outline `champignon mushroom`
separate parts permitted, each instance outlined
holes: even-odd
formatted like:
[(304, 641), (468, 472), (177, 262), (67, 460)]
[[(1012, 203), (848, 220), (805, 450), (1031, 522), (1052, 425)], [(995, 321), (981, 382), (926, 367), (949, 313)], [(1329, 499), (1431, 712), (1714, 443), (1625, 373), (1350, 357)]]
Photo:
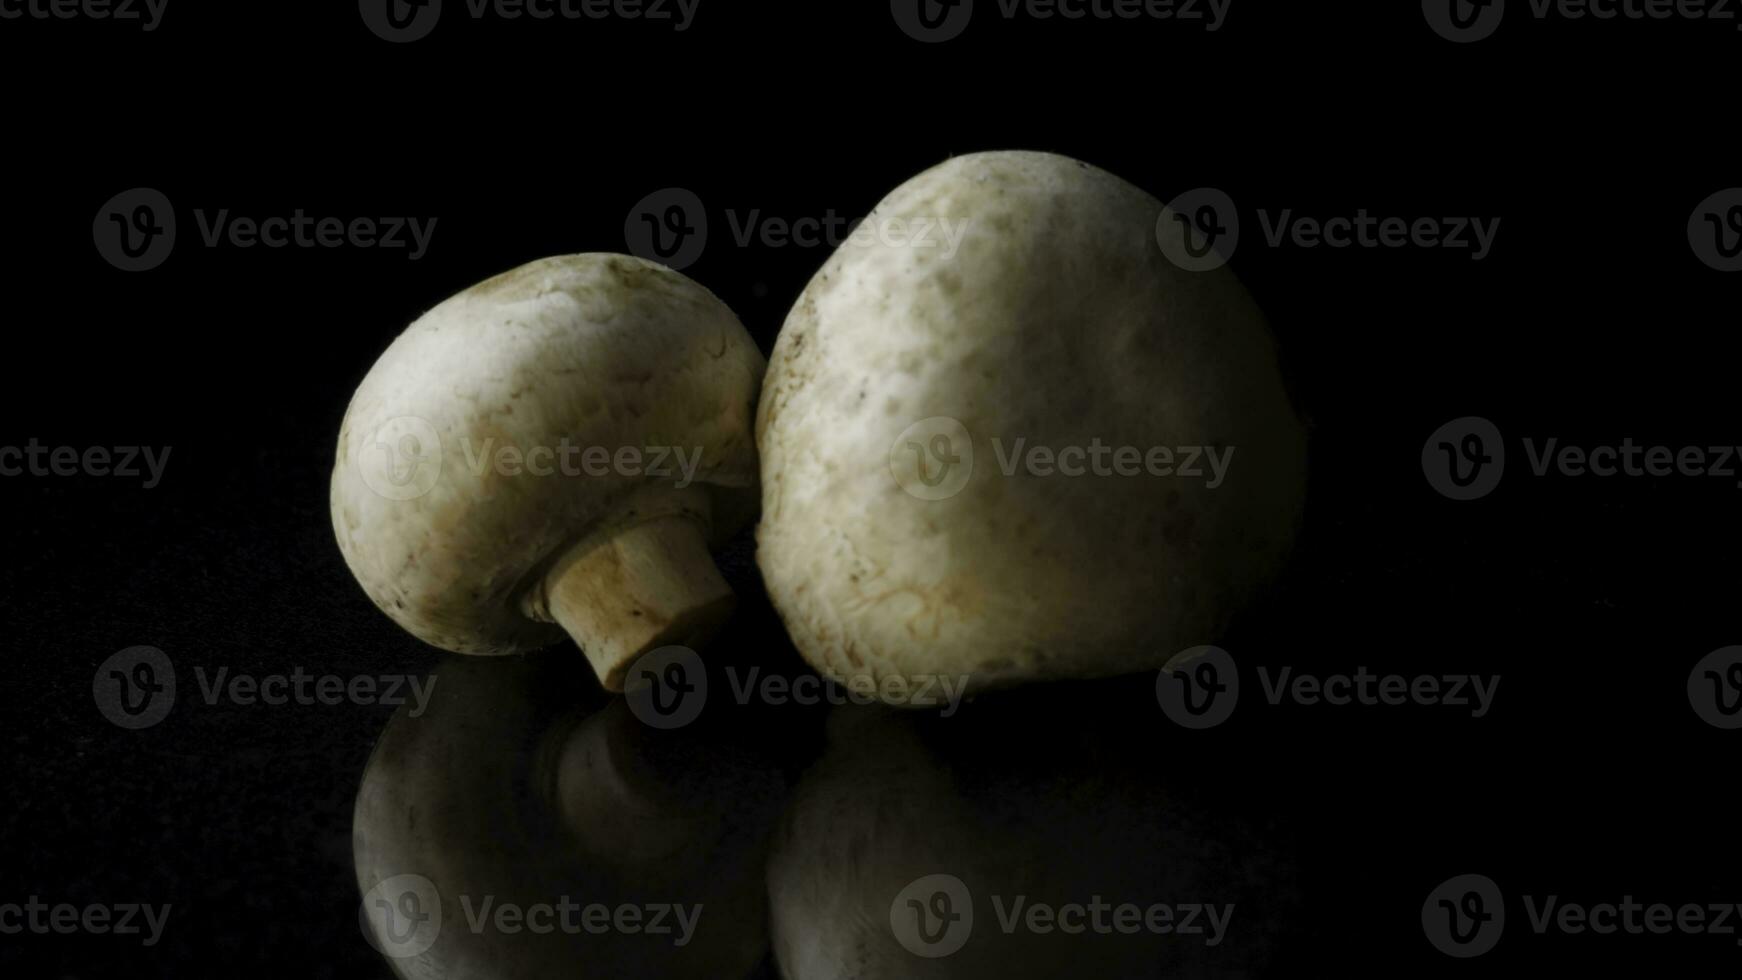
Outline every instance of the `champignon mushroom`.
[(357, 389), (341, 429), (331, 487), (332, 516), (339, 545), (352, 572), (375, 603), (414, 636), (456, 653), (498, 655), (544, 647), (568, 635), (581, 647), (606, 688), (619, 690), (628, 664), (645, 651), (670, 643), (702, 644), (730, 613), (734, 595), (716, 569), (709, 550), (750, 520), (758, 499), (752, 420), (764, 359), (735, 315), (706, 289), (667, 268), (626, 255), (588, 254), (541, 259), (476, 285), (430, 310), (394, 341)]
[(1258, 308), (1229, 270), (1191, 271), (1173, 265), (1156, 243), (1163, 203), (1107, 172), (1062, 156), (998, 151), (955, 158), (896, 188), (866, 219), (869, 229), (838, 248), (798, 299), (774, 348), (756, 420), (764, 494), (757, 554), (770, 594), (801, 653), (821, 672), (842, 680), (874, 679), (880, 693), (942, 675), (965, 680), (970, 691), (1050, 678), (1106, 676), (1156, 667), (1183, 648), (1207, 642), (1280, 566), (1297, 524), (1304, 489), (1305, 435), (1284, 391), (1273, 342)]

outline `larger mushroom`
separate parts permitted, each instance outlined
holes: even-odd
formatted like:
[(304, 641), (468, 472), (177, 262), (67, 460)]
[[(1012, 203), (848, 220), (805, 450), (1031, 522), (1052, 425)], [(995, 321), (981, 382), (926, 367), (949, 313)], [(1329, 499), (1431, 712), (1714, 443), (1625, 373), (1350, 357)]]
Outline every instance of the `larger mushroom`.
[(1157, 667), (1181, 649), (1207, 642), (1278, 568), (1292, 540), (1303, 498), (1305, 435), (1283, 388), (1273, 341), (1259, 309), (1229, 270), (1193, 271), (1173, 265), (1156, 243), (1158, 222), (1169, 216), (1161, 201), (1107, 172), (1062, 156), (999, 151), (954, 158), (895, 189), (821, 269), (793, 307), (774, 349), (757, 420), (764, 494), (757, 554), (769, 591), (800, 651), (821, 672), (848, 683), (869, 678), (888, 700), (938, 674), (963, 679), (973, 691), (1033, 680), (1111, 675)]
[(354, 395), (341, 430), (331, 486), (332, 519), (345, 560), (372, 600), (405, 629), (431, 644), (459, 653), (497, 655), (539, 648), (572, 636), (609, 690), (621, 689), (626, 668), (643, 652), (669, 643), (703, 643), (730, 613), (733, 597), (709, 552), (754, 515), (758, 492), (752, 421), (764, 359), (734, 314), (706, 289), (667, 268), (626, 255), (588, 254), (543, 259), (485, 281), (440, 304), (411, 325), (383, 354)]

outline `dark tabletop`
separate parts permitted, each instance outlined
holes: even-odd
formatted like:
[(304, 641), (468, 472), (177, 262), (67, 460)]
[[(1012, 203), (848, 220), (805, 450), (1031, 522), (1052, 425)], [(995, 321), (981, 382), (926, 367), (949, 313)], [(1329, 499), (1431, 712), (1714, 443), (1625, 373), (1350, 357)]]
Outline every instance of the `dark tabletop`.
[[(1737, 732), (1708, 722), (1688, 699), (1696, 661), (1736, 641), (1738, 478), (1533, 476), (1522, 443), (1735, 446), (1736, 279), (1689, 249), (1689, 213), (1738, 178), (1725, 142), (1739, 33), (1715, 23), (1539, 18), (1517, 3), (1494, 38), (1458, 45), (1433, 34), (1414, 3), (1383, 12), (1235, 6), (1216, 32), (1160, 23), (1004, 19), (985, 1), (968, 33), (939, 45), (902, 35), (884, 4), (702, 8), (681, 34), (646, 23), (472, 21), (452, 9), (430, 38), (396, 46), (371, 35), (352, 10), (170, 9), (154, 32), (79, 20), (0, 20), (0, 75), (20, 101), (8, 124), (9, 205), (0, 237), (11, 292), (0, 445), (173, 447), (159, 481), (89, 476), (1, 477), (0, 586), (13, 675), (0, 691), (11, 803), (0, 810), (0, 903), (170, 906), (159, 941), (79, 930), (0, 935), (0, 963), (14, 976), (391, 976), (359, 924), (359, 866), (378, 849), (479, 876), (493, 889), (571, 867), (602, 896), (704, 895), (727, 919), (712, 975), (775, 975), (766, 938), (875, 927), (828, 912), (830, 900), (941, 862), (989, 879), (1088, 894), (1105, 882), (1227, 883), (1260, 927), (1226, 957), (1180, 961), (1191, 975), (1441, 974), (1590, 967), (1733, 973), (1735, 936), (1535, 932), (1522, 897), (1702, 905), (1742, 901), (1742, 861), (1732, 841)], [(955, 153), (1002, 148), (1047, 149), (1093, 162), (1161, 197), (1215, 185), (1255, 212), (1502, 217), (1493, 252), (1265, 247), (1257, 220), (1232, 265), (1272, 321), (1290, 390), (1311, 431), (1310, 490), (1299, 544), (1282, 577), (1219, 639), (1248, 678), (1239, 712), (1210, 731), (1180, 728), (1158, 708), (1155, 674), (1033, 687), (977, 698), (949, 717), (713, 698), (697, 725), (672, 733), (641, 727), (583, 671), (573, 645), (494, 662), (456, 659), (407, 636), (369, 602), (338, 555), (326, 504), (336, 434), (350, 393), (391, 338), (425, 309), (469, 284), (544, 254), (625, 250), (625, 219), (650, 192), (680, 186), (703, 200), (716, 227), (688, 274), (735, 309), (764, 350), (828, 248), (734, 242), (728, 215), (861, 215), (902, 180)], [(440, 216), (425, 257), (362, 249), (203, 249), (192, 211)], [(1491, 709), (1266, 704), (1257, 676), (1280, 669), (1500, 678)], [(721, 557), (741, 607), (707, 658), (715, 691), (749, 666), (796, 678), (806, 672), (762, 590), (747, 531)], [(118, 272), (93, 247), (91, 216), (117, 192), (156, 187), (185, 215), (176, 254), (152, 272)], [(202, 692), (223, 675), (437, 679), (425, 715), (377, 702), (254, 704)], [(1509, 895), (1506, 938), (1480, 960), (1447, 958), (1423, 936), (1423, 901), (1461, 874), (1484, 874)], [(1468, 415), (1492, 420), (1512, 452), (1502, 485), (1478, 501), (1452, 501), (1423, 478), (1423, 445), (1442, 424)], [(660, 831), (563, 824), (534, 785), (552, 739), (606, 753), (601, 790)], [(102, 663), (136, 645), (162, 651), (178, 680), (173, 710), (148, 728), (115, 725), (93, 698)], [(689, 974), (633, 943), (596, 954), (510, 943), (486, 956), (508, 976)], [(1079, 954), (1041, 943), (1010, 954), (1117, 975), (1150, 954), (1112, 944)], [(447, 835), (354, 824), (363, 787), (388, 794), (390, 816), (431, 806)]]

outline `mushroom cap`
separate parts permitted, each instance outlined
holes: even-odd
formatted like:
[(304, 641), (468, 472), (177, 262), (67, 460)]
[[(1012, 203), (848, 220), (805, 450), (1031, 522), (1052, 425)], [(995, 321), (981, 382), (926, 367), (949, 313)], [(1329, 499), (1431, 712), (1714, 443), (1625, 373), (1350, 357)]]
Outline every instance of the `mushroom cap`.
[[(770, 593), (799, 649), (816, 668), (838, 678), (931, 675), (966, 676), (970, 691), (1045, 678), (1106, 676), (1157, 666), (1181, 648), (1204, 643), (1282, 562), (1297, 525), (1305, 481), (1305, 433), (1288, 400), (1263, 315), (1229, 270), (1187, 271), (1170, 263), (1155, 240), (1163, 203), (1110, 173), (1062, 156), (997, 151), (954, 158), (893, 190), (866, 219), (872, 228), (915, 232), (863, 236), (842, 246), (812, 280), (789, 315), (772, 355), (756, 422), (764, 491), (757, 555)], [(1223, 483), (1210, 489), (1206, 456), (1197, 460), (1205, 478), (1042, 474), (1022, 464), (1031, 448), (1093, 447), (1234, 447)], [(941, 467), (939, 447), (958, 464), (936, 492), (901, 479), (904, 452)], [(953, 253), (939, 233), (920, 235), (921, 222), (961, 234)]]
[(681, 510), (709, 527), (715, 544), (748, 522), (756, 510), (757, 478), (751, 422), (765, 361), (737, 317), (708, 290), (668, 268), (626, 255), (585, 254), (541, 259), (474, 286), (431, 309), (402, 333), (378, 360), (355, 393), (341, 429), (331, 487), (331, 508), (336, 537), (347, 564), (373, 601), (409, 632), (436, 646), (466, 654), (506, 654), (547, 646), (565, 637), (560, 625), (528, 619), (520, 602), (554, 561), (579, 540), (618, 523), (632, 524), (672, 500), (658, 489), (684, 482), (675, 454), (660, 461), (647, 449), (678, 449), (697, 462)]

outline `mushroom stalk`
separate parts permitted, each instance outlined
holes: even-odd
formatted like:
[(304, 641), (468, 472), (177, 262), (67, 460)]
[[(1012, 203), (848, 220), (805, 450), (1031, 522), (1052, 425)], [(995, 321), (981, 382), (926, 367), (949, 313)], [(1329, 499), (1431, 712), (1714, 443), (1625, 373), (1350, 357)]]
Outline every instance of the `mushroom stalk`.
[(607, 690), (622, 691), (628, 669), (640, 655), (667, 644), (702, 645), (728, 620), (734, 606), (734, 594), (720, 574), (709, 551), (706, 530), (695, 518), (681, 514), (656, 517), (638, 525), (615, 529), (607, 536), (582, 541), (552, 567), (545, 577), (529, 612), (535, 619), (558, 622), (584, 652)]

